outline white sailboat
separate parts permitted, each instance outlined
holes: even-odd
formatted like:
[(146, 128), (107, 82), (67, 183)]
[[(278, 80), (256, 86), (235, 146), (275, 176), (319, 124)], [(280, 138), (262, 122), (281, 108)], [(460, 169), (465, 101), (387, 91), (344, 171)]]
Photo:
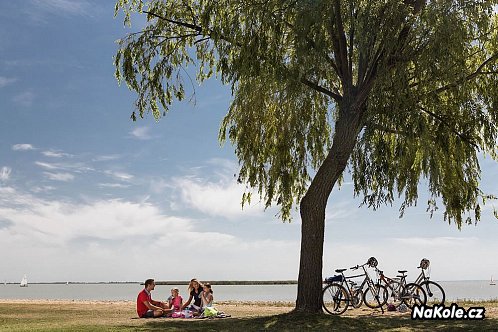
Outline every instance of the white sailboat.
[(27, 277), (28, 276), (24, 275), (20, 283), (20, 287), (26, 287), (28, 286), (28, 282)]
[(493, 280), (493, 276), (491, 276), (490, 285), (496, 285), (495, 281)]

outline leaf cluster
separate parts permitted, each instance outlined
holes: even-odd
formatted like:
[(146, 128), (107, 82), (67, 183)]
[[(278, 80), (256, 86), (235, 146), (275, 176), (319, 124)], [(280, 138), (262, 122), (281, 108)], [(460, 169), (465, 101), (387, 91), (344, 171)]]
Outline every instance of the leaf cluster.
[[(358, 140), (350, 161), (356, 195), (363, 195), (365, 204), (375, 208), (382, 204), (390, 204), (398, 196), (403, 198), (402, 210), (418, 201), (418, 184), (425, 179), (432, 196), (427, 206), (434, 211), (441, 196), (447, 220), (462, 226), (462, 214), (472, 211), (476, 221), (480, 216), (480, 203), (490, 198), (479, 190), (480, 171), (478, 156), (483, 150), (496, 158), (498, 128), (498, 22), (495, 7), (498, 1), (352, 0), (256, 0), (252, 1), (234, 0), (154, 0), (144, 5), (140, 0), (118, 0), (115, 11), (124, 10), (127, 25), (133, 12), (146, 14), (147, 26), (138, 33), (130, 34), (120, 41), (115, 59), (116, 77), (137, 92), (137, 110), (140, 117), (150, 111), (157, 120), (167, 111), (173, 101), (185, 98), (185, 80), (193, 81), (186, 67), (195, 65), (197, 72), (195, 80), (199, 82), (216, 75), (232, 88), (233, 100), (220, 128), (220, 141), (228, 139), (234, 144), (240, 164), (239, 180), (255, 188), (267, 208), (273, 203), (279, 205), (283, 220), (289, 219), (292, 207), (306, 192), (315, 171), (321, 167), (333, 144), (340, 144), (334, 134), (334, 126), (342, 116), (340, 110), (361, 112)], [(249, 190), (243, 197), (243, 202), (251, 202)]]

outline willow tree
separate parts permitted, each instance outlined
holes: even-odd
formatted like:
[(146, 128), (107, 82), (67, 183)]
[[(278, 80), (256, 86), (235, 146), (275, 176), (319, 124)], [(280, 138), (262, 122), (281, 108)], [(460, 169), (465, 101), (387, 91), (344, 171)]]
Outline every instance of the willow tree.
[[(190, 84), (186, 67), (196, 66), (198, 83), (215, 76), (231, 87), (233, 98), (220, 129), (220, 141), (232, 141), (240, 164), (239, 180), (246, 183), (266, 206), (278, 205), (283, 220), (289, 220), (293, 209), (298, 205), (302, 222), (302, 232), (296, 311), (321, 312), (321, 284), (326, 202), (347, 166), (353, 179), (355, 195), (363, 196), (365, 205), (375, 208), (399, 198), (402, 202), (400, 212), (417, 202), (419, 183), (427, 184), (430, 195), (428, 210), (444, 207), (444, 219), (460, 228), (462, 224), (476, 222), (480, 217), (480, 205), (487, 198), (479, 188), (480, 172), (478, 156), (484, 152), (496, 159), (498, 111), (498, 20), (495, 9), (498, 1), (462, 0), (429, 1), (421, 0), (153, 0), (145, 4), (138, 0), (119, 0), (116, 5), (116, 14), (123, 10), (126, 25), (135, 13), (143, 14), (146, 23), (143, 29), (120, 40), (115, 60), (116, 76), (138, 94), (133, 120), (150, 112), (157, 119), (170, 109), (171, 102), (185, 98), (185, 85)], [(251, 201), (251, 190), (242, 197), (243, 203)]]

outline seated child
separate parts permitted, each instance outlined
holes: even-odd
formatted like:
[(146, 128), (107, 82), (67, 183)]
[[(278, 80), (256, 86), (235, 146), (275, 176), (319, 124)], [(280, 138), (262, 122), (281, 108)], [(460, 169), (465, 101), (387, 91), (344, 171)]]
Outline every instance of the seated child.
[(183, 300), (181, 296), (179, 294), (179, 289), (175, 287), (171, 289), (171, 295), (168, 299), (169, 305), (173, 310), (173, 311), (177, 312), (182, 310), (182, 304)]
[(205, 283), (203, 286), (203, 292), (201, 293), (202, 305), (202, 309), (204, 309), (206, 307), (211, 307), (213, 304), (213, 292), (210, 283)]

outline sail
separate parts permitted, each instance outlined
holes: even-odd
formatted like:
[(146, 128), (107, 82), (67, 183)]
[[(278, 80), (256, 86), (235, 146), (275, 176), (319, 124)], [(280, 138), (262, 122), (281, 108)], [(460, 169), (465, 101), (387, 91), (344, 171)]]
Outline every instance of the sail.
[(28, 285), (27, 277), (28, 276), (24, 275), (20, 283), (20, 287), (27, 287)]
[(496, 285), (495, 281), (493, 280), (493, 276), (491, 276), (490, 285)]

